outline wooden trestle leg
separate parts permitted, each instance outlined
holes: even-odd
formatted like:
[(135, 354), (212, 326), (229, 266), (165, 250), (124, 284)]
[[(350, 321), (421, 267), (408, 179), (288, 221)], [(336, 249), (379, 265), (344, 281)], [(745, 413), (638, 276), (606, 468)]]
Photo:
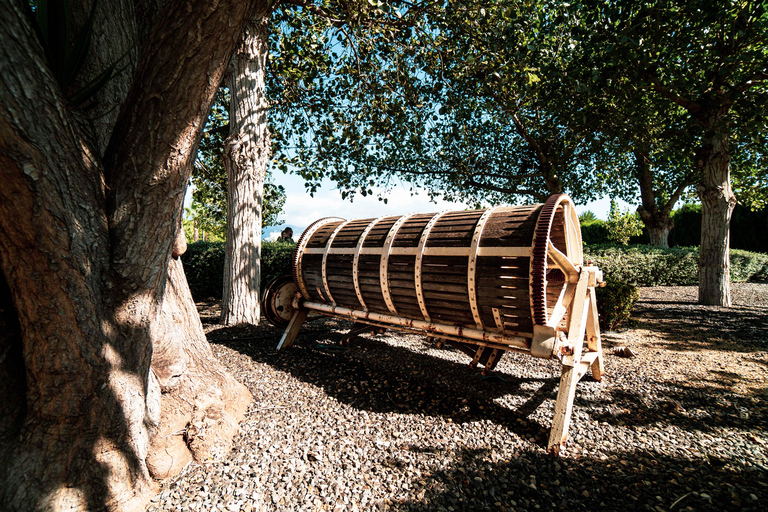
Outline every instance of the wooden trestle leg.
[(297, 309), (293, 315), (277, 347), (278, 351), (289, 348), (294, 342), (297, 336), (301, 326), (304, 322), (309, 311), (305, 309)]
[(588, 346), (589, 350), (596, 353), (596, 358), (591, 367), (593, 378), (598, 381), (602, 381), (602, 377), (605, 373), (601, 340), (596, 299), (596, 293), (594, 287), (590, 287), (590, 295), (589, 314), (587, 318), (587, 323), (586, 330)]
[[(582, 271), (575, 290), (573, 303), (568, 329), (568, 340), (573, 349), (573, 354), (564, 357), (562, 370), (551, 432), (548, 444), (548, 451), (558, 456), (564, 449), (566, 444), (577, 383), (590, 367), (601, 361), (601, 353), (594, 351), (583, 354), (584, 338), (589, 324), (593, 318), (592, 313), (596, 314), (593, 289), (588, 288), (589, 272)], [(592, 330), (597, 331), (597, 327), (593, 326)], [(594, 342), (588, 342), (588, 347)]]

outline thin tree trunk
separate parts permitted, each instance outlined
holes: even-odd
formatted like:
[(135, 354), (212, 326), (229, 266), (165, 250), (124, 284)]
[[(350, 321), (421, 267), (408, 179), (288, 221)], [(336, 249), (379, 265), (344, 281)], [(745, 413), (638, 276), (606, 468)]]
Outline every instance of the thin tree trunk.
[[(728, 148), (728, 137), (724, 132), (718, 133), (711, 129), (707, 135), (703, 145), (696, 156), (701, 173), (702, 183), (699, 189), (699, 194), (702, 204), (702, 223), (699, 268), (699, 304), (731, 307), (730, 284), (729, 232), (732, 212), (737, 201), (730, 184), (730, 154)], [(709, 126), (717, 126), (717, 121), (713, 120)]]
[(257, 325), (261, 316), (259, 307), (263, 190), (271, 143), (267, 120), (268, 104), (265, 88), (265, 69), (268, 50), (268, 14), (257, 15), (247, 29), (242, 42), (232, 59), (231, 85), (230, 134), (225, 146), (224, 159), (228, 182), (227, 209), (227, 234), (221, 320), (224, 325), (248, 324)]
[(657, 205), (653, 172), (651, 168), (651, 163), (646, 153), (639, 151), (634, 151), (638, 183), (641, 194), (641, 204), (637, 210), (643, 222), (649, 233), (651, 245), (661, 247), (669, 247), (668, 240), (669, 234), (674, 225), (671, 215), (671, 211), (678, 197), (670, 200), (663, 208), (659, 209)]

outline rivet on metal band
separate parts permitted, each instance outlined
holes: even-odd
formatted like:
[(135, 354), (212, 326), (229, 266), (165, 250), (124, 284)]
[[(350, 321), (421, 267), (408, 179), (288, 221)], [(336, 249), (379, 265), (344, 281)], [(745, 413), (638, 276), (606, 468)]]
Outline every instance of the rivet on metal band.
[(304, 252), (311, 239), (316, 232), (327, 223), (339, 221), (344, 222), (345, 219), (334, 217), (327, 217), (329, 218), (320, 219), (306, 228), (300, 239), (295, 250), (296, 258), (294, 262), (294, 269), (297, 287), (304, 298), (310, 300), (309, 292), (304, 281), (302, 265)]
[(484, 211), (478, 220), (473, 233), (471, 248), (468, 261), (468, 294), (469, 302), (472, 314), (478, 329), (484, 329), (477, 302), (476, 283), (476, 272), (478, 251), (480, 241), (485, 224), (491, 215), (498, 207)]
[(356, 294), (363, 310), (367, 310), (367, 307), (364, 301), (360, 288), (358, 271), (360, 252), (363, 246), (366, 237), (373, 227), (381, 220), (386, 217), (379, 217), (368, 224), (358, 240), (353, 260), (353, 282)]

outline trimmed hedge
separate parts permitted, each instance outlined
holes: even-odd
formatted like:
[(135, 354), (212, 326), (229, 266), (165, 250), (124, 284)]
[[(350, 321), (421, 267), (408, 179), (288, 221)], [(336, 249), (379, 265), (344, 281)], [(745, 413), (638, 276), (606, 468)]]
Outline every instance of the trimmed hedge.
[[(628, 246), (608, 245), (591, 245), (584, 248), (584, 259), (601, 268), (605, 278), (641, 286), (679, 286), (698, 285), (698, 265), (699, 251), (698, 247), (677, 247), (668, 249), (644, 245)], [(731, 278), (732, 282), (763, 281), (768, 280), (768, 255), (740, 250), (731, 249)]]
[(580, 225), (583, 242), (588, 245), (603, 244), (609, 243), (609, 232), (604, 221), (598, 219), (593, 221), (585, 222)]
[[(195, 300), (204, 300), (210, 298), (220, 299), (223, 291), (223, 276), (225, 256), (225, 242), (196, 242), (188, 245), (187, 250), (182, 257), (182, 261), (191, 292)], [(295, 245), (282, 242), (262, 242), (261, 283), (262, 288), (268, 284), (274, 278), (291, 273), (291, 265), (293, 252)]]

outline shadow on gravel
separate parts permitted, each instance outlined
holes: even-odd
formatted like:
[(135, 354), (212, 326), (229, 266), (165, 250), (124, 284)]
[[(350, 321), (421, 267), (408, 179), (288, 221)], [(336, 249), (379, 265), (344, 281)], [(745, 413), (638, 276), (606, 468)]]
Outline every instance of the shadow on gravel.
[(750, 429), (768, 430), (768, 396), (747, 396), (718, 390), (714, 393), (710, 389), (693, 386), (676, 386), (675, 390), (661, 391), (657, 388), (654, 396), (649, 396), (640, 391), (617, 388), (606, 388), (610, 399), (605, 399), (599, 403), (591, 403), (577, 396), (575, 406), (589, 414), (592, 420), (616, 426), (635, 427), (660, 423), (678, 427), (686, 431), (710, 432), (725, 428), (741, 430)]
[(639, 328), (651, 330), (663, 337), (666, 342), (663, 346), (670, 350), (687, 351), (703, 349), (742, 352), (768, 349), (768, 340), (765, 335), (768, 330), (768, 308), (742, 307), (731, 309), (707, 306), (700, 306), (694, 303), (650, 301), (639, 301), (633, 312), (633, 318), (637, 320)]
[[(268, 331), (257, 338), (233, 339), (233, 328), (218, 329), (207, 334), (209, 341), (226, 346), (257, 361), (289, 373), (296, 379), (322, 388), (327, 395), (358, 409), (380, 413), (420, 414), (446, 417), (457, 423), (488, 420), (508, 428), (524, 439), (533, 440), (541, 447), (546, 449), (550, 428), (549, 424), (543, 425), (528, 417), (546, 400), (555, 398), (559, 381), (559, 367), (548, 361), (533, 360), (529, 364), (535, 365), (538, 374), (553, 374), (551, 378), (539, 378), (496, 372), (492, 378), (483, 378), (476, 369), (405, 348), (395, 347), (381, 341), (365, 337), (354, 338), (349, 346), (337, 344), (349, 327), (332, 320), (318, 320), (304, 325), (296, 343), (289, 351), (278, 353), (275, 348), (282, 332), (269, 327), (276, 335), (270, 336)], [(511, 395), (523, 403), (514, 409), (497, 404), (493, 399)]]
[(523, 453), (514, 459), (498, 463), (491, 462), (488, 451), (462, 451), (454, 454), (454, 461), (447, 469), (435, 472), (413, 481), (410, 499), (386, 502), (390, 510), (415, 511), (468, 510), (506, 511), (511, 510), (588, 510), (625, 511), (642, 510), (675, 511), (681, 510), (706, 511), (740, 510), (749, 511), (762, 510), (768, 491), (765, 470), (738, 464), (711, 464), (641, 452), (614, 452), (600, 460), (589, 458), (556, 459), (537, 452)]

